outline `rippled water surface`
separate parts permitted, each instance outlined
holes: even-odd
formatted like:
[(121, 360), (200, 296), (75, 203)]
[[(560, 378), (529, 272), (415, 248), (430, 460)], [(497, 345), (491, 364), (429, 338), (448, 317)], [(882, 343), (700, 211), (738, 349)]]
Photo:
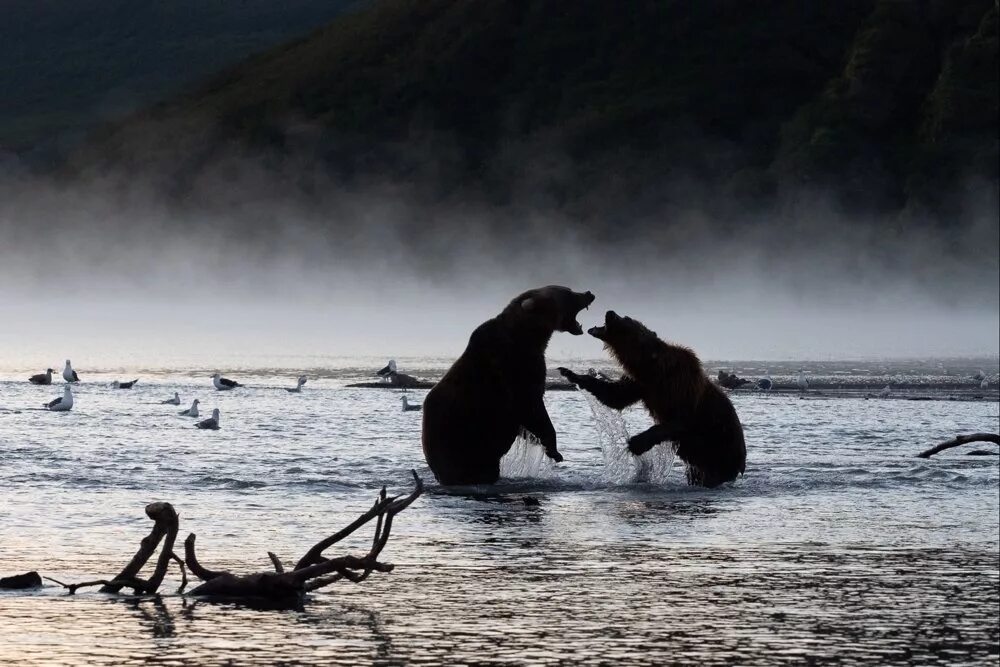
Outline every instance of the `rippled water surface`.
[[(1000, 658), (1000, 467), (996, 456), (965, 456), (975, 444), (923, 460), (913, 454), (956, 433), (998, 430), (996, 391), (984, 401), (914, 401), (739, 393), (733, 399), (745, 426), (749, 451), (746, 476), (727, 487), (710, 491), (686, 487), (682, 464), (661, 447), (637, 463), (621, 450), (623, 434), (645, 428), (647, 416), (631, 410), (620, 423), (612, 413), (593, 409), (582, 392), (550, 392), (546, 399), (566, 461), (554, 466), (531, 444), (520, 444), (505, 463), (502, 484), (458, 493), (436, 487), (419, 450), (420, 413), (403, 412), (395, 390), (345, 388), (382, 360), (310, 360), (227, 371), (249, 386), (226, 394), (212, 390), (207, 370), (182, 365), (84, 371), (73, 412), (58, 414), (30, 409), (59, 394), (62, 387), (30, 387), (19, 368), (0, 374), (0, 576), (32, 569), (67, 582), (110, 576), (124, 566), (151, 525), (142, 508), (153, 500), (170, 500), (181, 513), (181, 534), (197, 532), (200, 558), (208, 567), (246, 572), (269, 568), (268, 550), (289, 561), (369, 507), (381, 484), (405, 493), (413, 467), (429, 482), (428, 492), (398, 517), (383, 558), (398, 566), (359, 585), (341, 582), (311, 596), (300, 611), (277, 611), (195, 601), (173, 594), (180, 580), (172, 569), (158, 598), (111, 597), (87, 589), (71, 597), (53, 584), (36, 591), (0, 591), (0, 663), (156, 664), (613, 664), (996, 664)], [(878, 368), (827, 363), (806, 368), (810, 373), (923, 379), (938, 374), (963, 377), (977, 369), (927, 364)], [(204, 433), (162, 400), (175, 392), (222, 411), (222, 430)], [(432, 378), (443, 370), (440, 360), (411, 360), (405, 371)], [(312, 377), (301, 395), (283, 391), (300, 371)], [(363, 529), (342, 551), (364, 552), (371, 534)], [(110, 389), (112, 379), (141, 379), (132, 391)]]

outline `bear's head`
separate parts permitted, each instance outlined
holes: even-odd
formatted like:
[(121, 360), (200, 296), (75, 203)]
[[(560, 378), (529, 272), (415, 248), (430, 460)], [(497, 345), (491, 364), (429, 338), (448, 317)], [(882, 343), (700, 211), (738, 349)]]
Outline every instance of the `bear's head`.
[(592, 292), (575, 292), (568, 288), (552, 285), (527, 291), (515, 298), (506, 309), (518, 322), (550, 334), (559, 331), (579, 335), (583, 333), (582, 327), (576, 318), (581, 310), (588, 308), (595, 298)]
[(669, 345), (660, 339), (655, 332), (649, 329), (639, 321), (629, 317), (622, 317), (613, 311), (607, 311), (604, 326), (596, 326), (589, 329), (587, 333), (603, 342), (606, 348), (619, 362), (627, 374), (639, 381), (655, 381), (664, 374), (701, 376), (700, 363), (696, 355), (690, 349), (676, 345)]

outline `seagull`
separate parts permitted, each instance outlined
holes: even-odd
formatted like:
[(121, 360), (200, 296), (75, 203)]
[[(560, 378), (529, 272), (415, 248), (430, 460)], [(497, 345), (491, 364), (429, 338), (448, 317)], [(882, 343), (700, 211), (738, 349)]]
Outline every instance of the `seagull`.
[(112, 386), (116, 389), (131, 389), (138, 381), (138, 379), (134, 379), (133, 381), (127, 382), (114, 381)]
[(198, 417), (199, 413), (198, 406), (200, 402), (199, 399), (194, 399), (192, 403), (190, 408), (179, 412), (180, 415), (185, 416), (194, 417)]
[(770, 375), (767, 375), (763, 378), (757, 380), (756, 385), (757, 389), (766, 392), (770, 392), (773, 388), (773, 381)]
[(983, 389), (988, 389), (989, 387), (989, 381), (988, 379), (984, 377), (981, 382), (980, 384), (980, 388)]
[(296, 388), (286, 388), (286, 391), (290, 393), (301, 393), (302, 386), (307, 383), (307, 377), (304, 375), (298, 377), (297, 384)]
[(396, 374), (397, 370), (397, 365), (395, 360), (389, 360), (388, 364), (383, 368), (376, 372), (376, 376), (380, 377), (387, 381), (391, 380), (392, 376)]
[(162, 401), (161, 400), (161, 404), (180, 405), (180, 398), (178, 392), (175, 392), (173, 397)]
[(51, 385), (53, 369), (48, 368), (45, 373), (42, 373), (34, 375), (29, 378), (29, 382), (36, 385)]
[(213, 383), (216, 389), (221, 391), (224, 390), (230, 390), (237, 387), (244, 386), (237, 382), (222, 377), (220, 373), (216, 373), (212, 376)]
[(420, 411), (423, 405), (415, 404), (410, 404), (408, 401), (407, 395), (403, 394), (401, 397), (402, 408), (404, 412), (409, 411)]
[(881, 398), (888, 398), (891, 394), (891, 386), (888, 384), (880, 391), (879, 396)]
[(797, 382), (799, 388), (803, 391), (807, 391), (809, 387), (809, 383), (804, 374), (804, 371), (800, 370), (799, 371)]
[(69, 411), (73, 406), (73, 397), (71, 387), (67, 385), (64, 388), (63, 396), (42, 405), (51, 411)]
[(66, 359), (65, 366), (62, 375), (65, 381), (69, 383), (78, 382), (79, 380), (78, 374), (76, 372), (72, 367), (69, 359)]
[(220, 412), (217, 408), (212, 410), (212, 416), (209, 418), (196, 423), (196, 428), (202, 429), (219, 430)]

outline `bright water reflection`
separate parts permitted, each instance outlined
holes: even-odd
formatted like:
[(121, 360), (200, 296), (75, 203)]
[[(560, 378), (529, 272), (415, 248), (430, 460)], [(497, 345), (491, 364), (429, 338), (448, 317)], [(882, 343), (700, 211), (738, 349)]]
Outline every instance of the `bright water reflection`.
[[(915, 451), (959, 432), (997, 430), (996, 402), (807, 400), (786, 396), (736, 396), (737, 407), (746, 427), (749, 455), (746, 477), (726, 488), (710, 491), (685, 487), (682, 466), (661, 450), (645, 471), (613, 447), (647, 422), (636, 410), (622, 423), (609, 413), (596, 420), (584, 394), (552, 392), (546, 398), (566, 461), (555, 466), (527, 443), (503, 465), (514, 478), (471, 497), (434, 488), (398, 518), (386, 556), (398, 569), (357, 586), (342, 583), (312, 597), (301, 611), (267, 611), (190, 601), (170, 594), (158, 599), (111, 599), (91, 591), (68, 597), (57, 589), (0, 593), (0, 662), (55, 664), (491, 663), (496, 664), (796, 664), (811, 661), (842, 664), (943, 664), (997, 662), (1000, 475), (996, 457), (971, 457), (955, 451), (927, 461), (913, 458)], [(342, 388), (359, 370), (326, 370), (297, 395), (282, 391), (299, 370), (251, 370), (241, 376), (251, 387), (228, 393), (214, 392), (203, 373), (162, 369), (128, 392), (109, 389), (110, 373), (80, 386), (73, 413), (29, 411), (59, 389), (0, 381), (0, 409), (0, 430), (0, 574), (36, 569), (65, 581), (109, 575), (127, 560), (149, 527), (141, 508), (151, 500), (171, 500), (182, 514), (182, 531), (198, 532), (201, 558), (210, 567), (248, 571), (268, 567), (268, 549), (288, 561), (368, 507), (381, 483), (405, 491), (411, 466), (430, 481), (419, 447), (419, 413), (402, 413), (394, 392)], [(160, 401), (175, 392), (222, 410), (223, 430), (202, 433)], [(365, 549), (366, 532), (350, 546)], [(179, 583), (172, 571), (164, 591)]]

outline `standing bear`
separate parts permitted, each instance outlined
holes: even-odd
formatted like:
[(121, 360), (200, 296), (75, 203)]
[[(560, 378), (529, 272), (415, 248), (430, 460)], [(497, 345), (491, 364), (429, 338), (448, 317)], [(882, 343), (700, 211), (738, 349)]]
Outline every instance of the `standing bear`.
[(711, 487), (733, 480), (745, 470), (746, 451), (742, 425), (728, 396), (704, 375), (698, 357), (688, 348), (666, 343), (639, 321), (607, 311), (604, 327), (592, 327), (588, 333), (605, 343), (605, 347), (622, 366), (624, 374), (619, 381), (610, 381), (576, 373), (564, 368), (558, 369), (569, 381), (590, 392), (604, 405), (619, 410), (642, 400), (656, 424), (629, 439), (628, 447), (633, 454), (640, 455), (658, 444), (668, 440), (676, 443), (678, 456), (687, 463), (687, 476), (690, 484)]
[(528, 431), (540, 440), (548, 456), (557, 462), (563, 460), (556, 443), (556, 434), (543, 402), (546, 374), (544, 353), (552, 334), (557, 331), (580, 335), (584, 332), (575, 317), (596, 298), (591, 292), (579, 293), (562, 286), (549, 286), (528, 291), (514, 298), (500, 314), (480, 325), (472, 334), (465, 351), (427, 395), (423, 405), (422, 445), (426, 461), (440, 483), (447, 485), (495, 483), (499, 478), (499, 461), (522, 431)]

